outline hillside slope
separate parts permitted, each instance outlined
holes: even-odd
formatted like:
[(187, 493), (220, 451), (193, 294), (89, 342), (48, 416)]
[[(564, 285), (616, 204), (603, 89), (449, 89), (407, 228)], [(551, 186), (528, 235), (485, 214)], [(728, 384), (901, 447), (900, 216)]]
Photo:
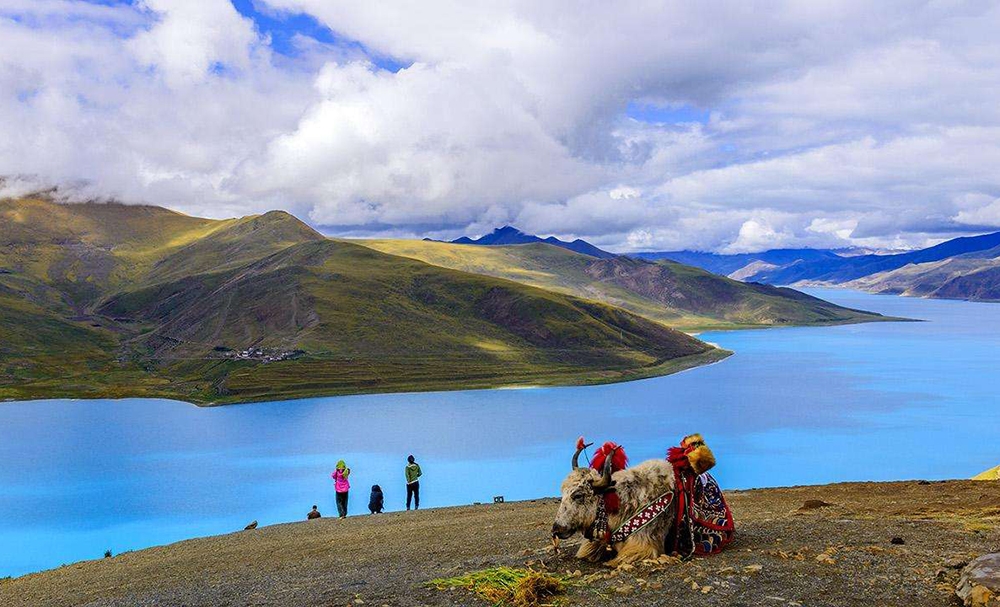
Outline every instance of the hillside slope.
[(418, 390), (531, 383), (576, 383), (609, 381), (659, 374), (717, 359), (726, 353), (624, 310), (500, 279), (449, 270), (348, 243), (331, 241), (284, 212), (220, 221), (192, 218), (154, 207), (67, 205), (33, 199), (3, 202), (0, 223), (0, 398), (34, 398), (56, 396), (169, 396), (197, 402), (224, 402), (369, 391)]
[(826, 324), (881, 320), (881, 316), (841, 307), (790, 289), (739, 282), (696, 268), (667, 261), (653, 262), (625, 257), (598, 259), (544, 244), (480, 247), (414, 240), (360, 240), (356, 243), (384, 252), (409, 257), (440, 266), (478, 274), (485, 274), (612, 304), (673, 327), (688, 330), (758, 326)]

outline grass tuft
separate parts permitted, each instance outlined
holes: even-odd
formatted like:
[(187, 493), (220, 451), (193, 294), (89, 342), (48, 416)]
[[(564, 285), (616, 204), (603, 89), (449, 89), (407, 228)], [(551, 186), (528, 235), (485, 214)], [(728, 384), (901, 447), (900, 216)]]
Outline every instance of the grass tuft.
[(529, 569), (505, 567), (501, 566), (465, 574), (461, 576), (431, 580), (428, 585), (439, 590), (462, 588), (473, 592), (478, 596), (496, 606), (527, 607), (537, 607), (541, 605), (552, 604), (552, 600), (566, 591), (567, 581), (561, 577)]

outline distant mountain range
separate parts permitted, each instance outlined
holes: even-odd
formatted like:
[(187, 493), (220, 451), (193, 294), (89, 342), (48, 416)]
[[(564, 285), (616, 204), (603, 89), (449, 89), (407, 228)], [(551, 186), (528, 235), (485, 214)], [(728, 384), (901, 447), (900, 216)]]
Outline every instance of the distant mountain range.
[(512, 226), (507, 225), (496, 229), (492, 232), (477, 239), (472, 239), (465, 236), (452, 241), (451, 244), (494, 246), (542, 243), (548, 244), (601, 259), (614, 258), (615, 254), (603, 250), (582, 239), (577, 239), (571, 242), (564, 241), (554, 237), (542, 238), (538, 236), (527, 234)]
[(634, 257), (646, 259), (668, 259), (697, 266), (744, 281), (790, 286), (839, 285), (876, 292), (918, 296), (986, 301), (1000, 301), (1000, 232), (977, 236), (956, 238), (928, 248), (903, 253), (847, 255), (831, 250), (797, 249), (780, 249), (747, 254), (729, 255), (684, 251), (637, 253)]
[(667, 259), (688, 265), (696, 266), (714, 273), (729, 276), (753, 264), (762, 269), (770, 267), (780, 267), (803, 261), (815, 261), (841, 258), (834, 252), (829, 250), (811, 249), (774, 249), (756, 253), (734, 254), (722, 254), (692, 251), (642, 252), (628, 255), (631, 257), (649, 260)]

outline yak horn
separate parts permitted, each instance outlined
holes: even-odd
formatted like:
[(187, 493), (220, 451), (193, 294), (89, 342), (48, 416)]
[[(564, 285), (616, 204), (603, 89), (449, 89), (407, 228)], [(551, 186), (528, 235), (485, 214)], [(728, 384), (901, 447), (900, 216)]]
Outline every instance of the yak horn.
[(609, 489), (613, 486), (612, 475), (612, 461), (615, 454), (621, 447), (617, 446), (606, 456), (602, 472), (602, 477), (598, 482), (593, 484), (593, 488), (597, 491), (603, 491)]
[(576, 450), (572, 458), (572, 469), (575, 469), (579, 467), (578, 458), (582, 451), (594, 443), (586, 443), (581, 447)]

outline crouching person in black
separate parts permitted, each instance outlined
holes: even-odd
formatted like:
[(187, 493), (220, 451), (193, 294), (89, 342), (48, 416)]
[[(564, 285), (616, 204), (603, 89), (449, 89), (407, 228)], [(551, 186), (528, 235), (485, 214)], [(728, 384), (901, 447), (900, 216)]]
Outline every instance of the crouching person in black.
[(368, 508), (369, 508), (371, 514), (382, 513), (384, 506), (384, 498), (383, 493), (379, 485), (372, 485)]

